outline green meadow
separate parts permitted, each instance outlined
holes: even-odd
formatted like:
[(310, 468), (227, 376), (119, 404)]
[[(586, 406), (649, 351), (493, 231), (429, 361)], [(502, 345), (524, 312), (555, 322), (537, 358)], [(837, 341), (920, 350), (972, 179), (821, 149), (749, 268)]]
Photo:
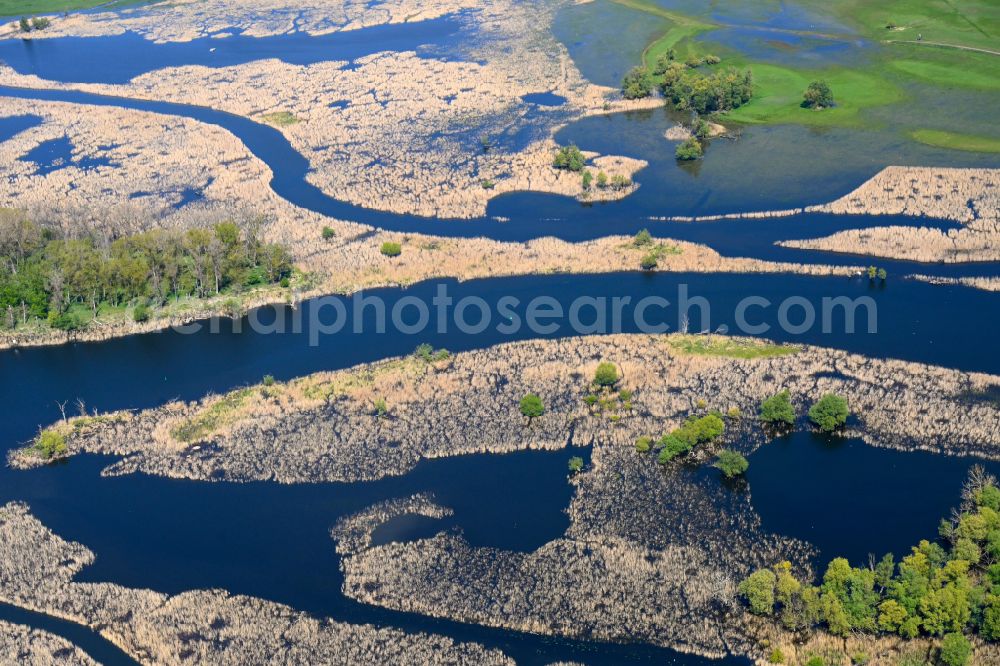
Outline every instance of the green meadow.
[[(800, 4), (853, 29), (872, 45), (863, 66), (797, 67), (758, 61), (723, 44), (707, 44), (693, 39), (731, 24), (716, 24), (711, 18), (685, 15), (661, 8), (649, 0), (612, 0), (618, 4), (653, 15), (668, 22), (667, 30), (644, 49), (643, 64), (651, 67), (662, 53), (673, 48), (682, 62), (687, 56), (713, 54), (723, 57), (718, 67), (750, 68), (754, 76), (754, 97), (748, 104), (725, 114), (722, 120), (752, 124), (792, 123), (810, 126), (859, 127), (873, 121), (864, 113), (866, 109), (920, 103), (911, 91), (917, 83), (932, 86), (933, 93), (946, 97), (952, 89), (968, 90), (980, 100), (982, 114), (994, 113), (1000, 101), (994, 93), (1000, 92), (1000, 4), (993, 0), (845, 0), (835, 3), (818, 0), (801, 0)], [(933, 146), (969, 151), (996, 152), (1000, 137), (980, 136), (909, 126), (904, 133), (911, 139)], [(803, 91), (815, 79), (829, 83), (837, 105), (820, 111), (802, 107)]]

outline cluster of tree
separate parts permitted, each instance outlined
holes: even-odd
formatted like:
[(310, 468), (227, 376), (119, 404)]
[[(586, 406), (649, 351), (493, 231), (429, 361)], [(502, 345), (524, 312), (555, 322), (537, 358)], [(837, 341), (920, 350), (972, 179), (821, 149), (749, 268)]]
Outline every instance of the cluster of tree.
[[(622, 174), (616, 174), (610, 177), (602, 170), (598, 172), (596, 179), (596, 185), (598, 189), (604, 190), (609, 188), (618, 192), (631, 186), (632, 182), (630, 178)], [(594, 181), (594, 176), (590, 170), (584, 170), (582, 178), (583, 190), (589, 190)]]
[(592, 413), (606, 415), (613, 422), (619, 421), (623, 414), (630, 411), (632, 407), (633, 391), (626, 389), (615, 390), (617, 385), (621, 380), (622, 376), (617, 366), (610, 362), (600, 362), (596, 369), (591, 384), (591, 392), (582, 399)]
[(975, 632), (988, 641), (1000, 641), (1000, 493), (995, 480), (974, 467), (963, 493), (963, 508), (950, 520), (942, 521), (939, 541), (922, 541), (897, 564), (891, 553), (865, 567), (852, 567), (846, 559), (838, 558), (831, 561), (818, 587), (795, 577), (788, 562), (754, 572), (738, 586), (752, 613), (776, 617), (787, 629), (795, 631), (817, 626), (841, 637), (849, 632), (889, 633), (911, 638), (921, 635), (944, 636), (940, 659), (950, 666), (965, 666), (971, 650), (964, 634)]
[[(677, 57), (676, 50), (672, 48), (659, 55), (653, 69), (653, 73), (657, 76), (662, 76), (670, 68), (671, 64), (677, 62)], [(685, 60), (684, 65), (691, 69), (706, 65), (715, 65), (721, 62), (720, 58), (711, 54), (702, 57), (692, 54)]]
[(725, 423), (719, 415), (713, 413), (701, 417), (693, 416), (689, 417), (683, 425), (655, 441), (650, 437), (646, 436), (640, 437), (636, 442), (636, 450), (640, 452), (647, 452), (651, 449), (659, 450), (658, 461), (662, 464), (667, 464), (675, 458), (692, 450), (696, 445), (710, 443), (722, 435), (725, 429)]
[(81, 323), (68, 313), (75, 304), (84, 304), (96, 314), (102, 304), (120, 306), (138, 301), (162, 304), (172, 297), (193, 295), (203, 297), (230, 289), (285, 281), (291, 274), (292, 265), (288, 252), (280, 245), (263, 243), (259, 238), (259, 223), (242, 228), (230, 220), (208, 227), (185, 230), (154, 230), (118, 238), (94, 231), (77, 238), (69, 238), (50, 228), (44, 228), (20, 212), (7, 210), (0, 217), (0, 310), (5, 325), (11, 328), (32, 318), (47, 318), (51, 325), (67, 330), (79, 327)]
[[(845, 424), (850, 413), (848, 404), (845, 398), (835, 394), (825, 394), (809, 408), (808, 415), (811, 422), (821, 430), (825, 432), (833, 432)], [(791, 402), (789, 390), (784, 390), (762, 401), (760, 406), (759, 417), (762, 422), (775, 426), (785, 427), (794, 425), (796, 417), (795, 410)]]
[(431, 344), (423, 343), (416, 347), (413, 353), (414, 357), (426, 363), (432, 363), (446, 360), (450, 357), (450, 353), (446, 348), (434, 349)]
[(647, 68), (642, 66), (637, 66), (632, 69), (624, 76), (621, 87), (623, 97), (630, 100), (644, 98), (649, 96), (653, 93), (654, 83), (653, 76)]
[(691, 109), (699, 114), (721, 112), (737, 108), (750, 101), (753, 89), (752, 73), (749, 69), (741, 72), (733, 68), (722, 71), (702, 73), (676, 62), (672, 62), (663, 73), (661, 86), (664, 96), (679, 110)]
[(559, 148), (553, 160), (553, 167), (561, 169), (566, 169), (570, 171), (579, 172), (583, 170), (586, 162), (584, 155), (576, 145), (571, 145)]
[(867, 275), (870, 281), (874, 282), (876, 277), (882, 282), (886, 282), (888, 274), (885, 268), (877, 268), (874, 266), (869, 266), (867, 269)]
[(20, 31), (26, 33), (35, 30), (43, 30), (50, 25), (50, 20), (45, 17), (32, 17), (30, 20), (26, 17), (21, 17), (19, 21), (19, 27)]
[(809, 108), (821, 109), (831, 107), (835, 104), (832, 92), (829, 86), (825, 81), (820, 80), (811, 82), (804, 93), (802, 106)]

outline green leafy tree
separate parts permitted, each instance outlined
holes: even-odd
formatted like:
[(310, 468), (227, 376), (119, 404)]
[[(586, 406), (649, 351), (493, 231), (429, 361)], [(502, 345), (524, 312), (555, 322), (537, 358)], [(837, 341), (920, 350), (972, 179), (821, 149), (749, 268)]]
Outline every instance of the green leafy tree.
[(575, 456), (571, 457), (568, 463), (568, 468), (571, 473), (575, 474), (580, 472), (584, 467), (584, 462), (583, 457)]
[(821, 430), (825, 432), (831, 432), (845, 424), (850, 412), (845, 398), (835, 394), (826, 394), (810, 408), (808, 414), (811, 421)]
[(972, 647), (967, 638), (960, 633), (956, 632), (945, 634), (941, 642), (939, 657), (942, 663), (948, 666), (966, 666), (969, 662), (972, 652)]
[(675, 150), (675, 159), (682, 161), (690, 161), (700, 159), (703, 155), (703, 149), (701, 144), (696, 137), (691, 137), (680, 143)]
[(575, 145), (559, 147), (553, 160), (553, 167), (560, 169), (565, 169), (575, 172), (579, 172), (583, 170), (586, 162), (585, 158), (579, 148)]
[(380, 250), (381, 254), (389, 258), (400, 256), (402, 249), (401, 243), (395, 242), (390, 242), (389, 241), (382, 243)]
[(636, 441), (635, 445), (636, 451), (640, 453), (644, 453), (649, 452), (652, 444), (652, 438), (645, 436), (640, 436)]
[(149, 307), (144, 303), (138, 303), (133, 310), (133, 320), (137, 323), (142, 323), (148, 321), (150, 317)]
[(803, 105), (807, 107), (819, 109), (832, 107), (834, 103), (834, 99), (831, 89), (825, 81), (819, 80), (811, 82), (804, 93), (804, 100)]
[(529, 425), (534, 418), (542, 416), (545, 410), (542, 400), (537, 394), (527, 394), (520, 400), (520, 411), (523, 416), (527, 417)]
[(823, 592), (820, 597), (821, 615), (823, 620), (826, 624), (828, 631), (833, 634), (839, 636), (844, 636), (851, 630), (851, 622), (839, 598), (834, 594), (827, 592)]
[(621, 88), (623, 97), (630, 100), (644, 98), (650, 96), (652, 93), (654, 82), (651, 74), (645, 67), (637, 66), (628, 72), (623, 79)]
[(879, 606), (878, 625), (880, 630), (891, 633), (896, 633), (907, 619), (908, 615), (906, 609), (896, 601), (892, 599), (884, 600)]
[(651, 270), (657, 267), (659, 258), (657, 254), (651, 251), (643, 256), (640, 261), (640, 267), (644, 270)]
[(714, 467), (720, 469), (726, 478), (734, 478), (746, 472), (750, 464), (745, 457), (738, 452), (729, 450), (724, 450), (719, 452), (716, 462), (714, 463)]
[(27, 17), (21, 17), (19, 20), (19, 28), (21, 32), (30, 32), (31, 26)]
[(584, 170), (582, 174), (581, 183), (582, 187), (585, 191), (590, 189), (594, 178), (592, 172), (589, 170)]
[(603, 189), (607, 188), (609, 183), (607, 174), (603, 171), (599, 171), (597, 177), (596, 182), (598, 189)]
[(748, 602), (751, 612), (758, 615), (772, 615), (774, 611), (775, 599), (774, 591), (776, 579), (775, 575), (770, 569), (761, 569), (754, 572), (739, 584), (738, 589), (740, 593)]
[(612, 387), (619, 382), (619, 372), (617, 367), (612, 362), (601, 362), (596, 369), (593, 382), (596, 385), (602, 387)]
[(321, 234), (323, 240), (328, 241), (332, 240), (336, 236), (336, 232), (332, 228), (328, 226), (323, 226)]
[(651, 234), (647, 229), (642, 229), (634, 235), (632, 243), (634, 247), (639, 248), (651, 245), (653, 241)]
[(762, 402), (759, 413), (760, 420), (766, 423), (780, 425), (793, 425), (795, 422), (795, 412), (790, 399), (790, 392), (786, 389), (768, 398)]
[(65, 438), (62, 434), (54, 430), (43, 430), (35, 441), (35, 448), (42, 457), (46, 459), (52, 459), (64, 455), (67, 449)]
[(984, 639), (991, 641), (1000, 641), (1000, 596), (994, 594), (990, 594), (985, 597), (979, 628), (980, 633)]

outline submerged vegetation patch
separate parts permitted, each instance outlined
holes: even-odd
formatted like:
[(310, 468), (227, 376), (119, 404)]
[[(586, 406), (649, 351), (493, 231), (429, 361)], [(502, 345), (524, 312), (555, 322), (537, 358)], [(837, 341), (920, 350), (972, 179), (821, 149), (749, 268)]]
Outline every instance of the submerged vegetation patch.
[(978, 152), (1000, 153), (1000, 138), (996, 138), (963, 134), (950, 131), (923, 129), (910, 132), (911, 138), (923, 144), (956, 150)]

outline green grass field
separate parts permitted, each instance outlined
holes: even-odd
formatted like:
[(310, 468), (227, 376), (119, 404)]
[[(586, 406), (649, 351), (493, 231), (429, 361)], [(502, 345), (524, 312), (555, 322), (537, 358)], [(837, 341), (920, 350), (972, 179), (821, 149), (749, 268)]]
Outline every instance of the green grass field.
[[(721, 65), (752, 69), (756, 88), (752, 102), (727, 114), (721, 119), (743, 123), (792, 123), (813, 126), (861, 127), (866, 121), (863, 110), (876, 107), (917, 102), (908, 91), (916, 83), (934, 86), (946, 97), (949, 89), (962, 88), (989, 93), (1000, 90), (1000, 55), (962, 49), (983, 49), (1000, 53), (1000, 4), (993, 0), (847, 0), (831, 4), (825, 0), (799, 0), (803, 4), (853, 27), (875, 44), (870, 64), (862, 69), (839, 67), (811, 70), (753, 61), (723, 46), (716, 54), (724, 57)], [(616, 3), (669, 20), (671, 27), (645, 48), (642, 62), (651, 67), (658, 55), (673, 47), (681, 60), (691, 54), (706, 55), (712, 47), (691, 39), (717, 27), (706, 20), (665, 10), (645, 0), (612, 0)], [(940, 147), (995, 153), (997, 139), (950, 133), (910, 126), (905, 133), (913, 140)], [(837, 106), (818, 111), (801, 107), (802, 95), (810, 81), (823, 80), (831, 86)], [(984, 110), (991, 105), (988, 97), (984, 99)]]
[[(773, 65), (747, 63), (754, 75), (754, 96), (750, 103), (726, 114), (727, 119), (747, 123), (795, 123), (814, 126), (860, 126), (859, 111), (868, 107), (892, 103), (902, 99), (902, 94), (894, 84), (872, 73), (841, 68), (817, 71), (795, 70)], [(834, 108), (819, 110), (801, 107), (803, 92), (813, 80), (824, 80), (831, 86), (836, 104)]]
[(0, 0), (0, 17), (10, 17), (31, 16), (43, 14), (54, 14), (69, 11), (88, 9), (101, 5), (121, 6), (126, 5), (141, 4), (140, 0), (109, 2), (105, 0)]

